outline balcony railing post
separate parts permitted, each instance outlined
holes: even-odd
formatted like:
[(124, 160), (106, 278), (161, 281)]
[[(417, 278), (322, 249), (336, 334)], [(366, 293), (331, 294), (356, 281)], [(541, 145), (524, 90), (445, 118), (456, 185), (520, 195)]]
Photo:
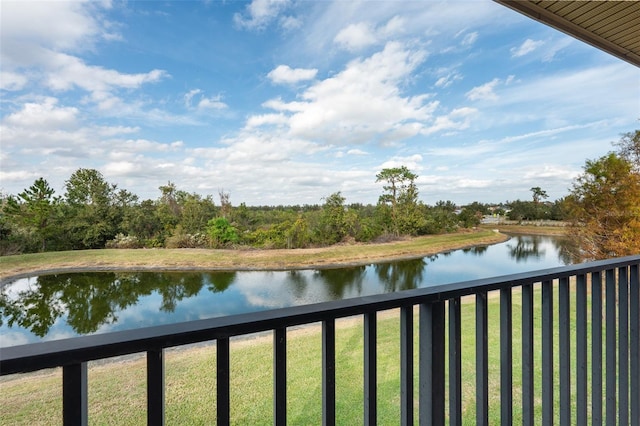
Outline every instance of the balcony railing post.
[(287, 379), (286, 368), (287, 364), (286, 337), (286, 328), (276, 328), (273, 333), (274, 339), (273, 345), (274, 383), (273, 395), (274, 411), (274, 425), (286, 425), (287, 413), (287, 397), (286, 393), (287, 387)]
[(401, 378), (401, 418), (400, 424), (404, 426), (414, 425), (414, 403), (413, 399), (414, 393), (414, 381), (413, 377), (414, 371), (413, 365), (414, 361), (413, 338), (413, 306), (402, 306), (400, 314), (400, 362), (401, 366), (400, 370)]
[(377, 424), (377, 323), (376, 312), (369, 312), (364, 315), (364, 410), (364, 425), (373, 425)]
[(335, 372), (335, 319), (322, 321), (322, 372), (323, 376), (322, 385), (322, 417), (324, 426), (335, 426), (335, 406), (336, 390), (335, 385), (336, 381)]
[(560, 359), (559, 366), (560, 394), (560, 425), (571, 426), (571, 352), (570, 329), (570, 303), (569, 280), (568, 276), (559, 280), (559, 317), (558, 321), (559, 327), (559, 355)]
[(440, 301), (420, 304), (419, 333), (419, 424), (424, 425), (438, 426), (444, 425), (445, 419), (445, 336), (444, 331), (445, 325), (444, 302)]
[(632, 426), (640, 426), (640, 281), (639, 264), (629, 266), (629, 312), (630, 326), (629, 328), (630, 338), (630, 418)]
[(576, 424), (583, 425), (587, 423), (587, 349), (587, 283), (585, 274), (579, 274), (576, 278), (576, 375), (577, 399), (576, 404), (577, 408), (576, 413)]
[(542, 372), (542, 425), (553, 425), (554, 384), (553, 365), (554, 360), (553, 353), (553, 282), (549, 280), (542, 282), (542, 343), (542, 358), (541, 362)]
[(88, 409), (87, 366), (86, 361), (81, 363), (69, 365), (63, 367), (63, 424), (66, 426), (86, 426), (88, 423)]
[(534, 340), (533, 333), (534, 329), (533, 312), (534, 301), (532, 284), (526, 284), (522, 286), (522, 393), (523, 425), (534, 425)]
[(160, 426), (164, 425), (165, 417), (165, 382), (164, 359), (164, 351), (161, 349), (147, 351), (147, 425)]
[(488, 331), (487, 292), (480, 292), (476, 294), (476, 386), (476, 425), (488, 425)]
[(592, 380), (591, 384), (592, 392), (592, 420), (593, 424), (602, 424), (602, 288), (601, 275), (600, 271), (591, 273), (592, 295), (592, 340), (591, 344), (592, 360), (592, 372), (591, 370)]
[(500, 379), (501, 395), (500, 399), (501, 413), (501, 425), (513, 424), (512, 414), (513, 408), (513, 356), (512, 343), (513, 339), (512, 326), (512, 292), (511, 287), (501, 289), (500, 294), (500, 360), (501, 368)]
[(216, 417), (218, 425), (224, 425), (229, 424), (230, 420), (230, 353), (229, 338), (219, 338), (216, 342), (216, 405), (217, 403)]
[(606, 420), (607, 425), (615, 425), (617, 416), (616, 408), (617, 366), (617, 356), (616, 345), (617, 341), (616, 312), (616, 291), (615, 271), (612, 269), (607, 269), (605, 275), (605, 291), (606, 305), (605, 309), (606, 323)]
[(461, 302), (459, 297), (449, 300), (449, 375), (449, 421), (451, 426), (461, 426), (462, 422), (462, 393), (461, 362)]
[(619, 420), (620, 425), (629, 425), (629, 292), (628, 271), (628, 267), (622, 267), (618, 269), (618, 295), (619, 317), (618, 348), (619, 357), (618, 368), (618, 384), (619, 390), (618, 394)]

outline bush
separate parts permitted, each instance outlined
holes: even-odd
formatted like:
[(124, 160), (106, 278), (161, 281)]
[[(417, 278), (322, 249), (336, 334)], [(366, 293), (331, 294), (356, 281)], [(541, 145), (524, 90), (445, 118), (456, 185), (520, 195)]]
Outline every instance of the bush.
[(129, 235), (125, 235), (120, 233), (115, 236), (115, 239), (107, 241), (105, 248), (126, 249), (130, 249), (141, 248), (142, 246), (138, 238), (134, 236)]
[(165, 244), (166, 248), (205, 248), (209, 247), (209, 240), (208, 236), (202, 233), (191, 234), (183, 233), (177, 233), (167, 238)]

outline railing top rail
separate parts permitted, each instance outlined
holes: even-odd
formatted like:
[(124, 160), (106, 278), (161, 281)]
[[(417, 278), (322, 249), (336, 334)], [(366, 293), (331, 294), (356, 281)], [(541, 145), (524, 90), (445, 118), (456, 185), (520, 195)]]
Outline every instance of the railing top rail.
[(412, 290), (299, 306), (201, 320), (44, 342), (4, 348), (0, 348), (0, 375), (33, 371), (118, 356), (248, 334), (349, 316), (436, 301), (442, 301), (494, 290), (615, 268), (640, 263), (640, 255), (637, 255), (543, 270), (427, 287)]

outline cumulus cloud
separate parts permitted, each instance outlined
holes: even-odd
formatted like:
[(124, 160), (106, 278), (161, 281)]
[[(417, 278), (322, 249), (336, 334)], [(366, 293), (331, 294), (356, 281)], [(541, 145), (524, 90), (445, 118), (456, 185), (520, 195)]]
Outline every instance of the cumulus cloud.
[(37, 130), (48, 130), (65, 129), (73, 127), (77, 125), (78, 108), (59, 106), (57, 98), (47, 97), (38, 102), (28, 102), (23, 105), (22, 109), (7, 116), (2, 124), (6, 131), (7, 126), (11, 128), (21, 128)]
[(338, 32), (333, 41), (338, 47), (351, 52), (355, 52), (365, 48), (385, 41), (402, 32), (405, 23), (405, 19), (398, 16), (394, 16), (385, 23), (378, 26), (365, 22), (361, 22), (350, 24)]
[(479, 100), (497, 100), (498, 98), (495, 92), (495, 89), (500, 82), (499, 78), (494, 78), (493, 80), (484, 84), (480, 86), (476, 86), (466, 93), (466, 97), (470, 100), (474, 101)]
[[(279, 98), (266, 102), (263, 106), (288, 114), (288, 132), (291, 137), (301, 138), (335, 144), (379, 142), (390, 142), (417, 134), (431, 118), (437, 103), (428, 101), (429, 96), (425, 94), (410, 96), (403, 96), (400, 86), (409, 79), (412, 71), (426, 59), (426, 51), (406, 49), (401, 43), (391, 42), (381, 51), (367, 58), (351, 61), (344, 70), (331, 77), (315, 83), (298, 96), (301, 100), (286, 102)], [(252, 125), (260, 120), (250, 119)]]
[(299, 68), (293, 69), (286, 65), (280, 65), (268, 73), (267, 76), (274, 84), (294, 84), (303, 81), (314, 79), (318, 71), (317, 69), (309, 69)]
[(28, 82), (27, 77), (21, 74), (5, 71), (0, 71), (0, 90), (12, 91), (16, 91), (20, 90), (24, 88)]
[[(236, 13), (234, 16), (234, 22), (240, 27), (252, 30), (260, 30), (265, 28), (275, 20), (283, 10), (289, 6), (289, 0), (253, 0), (250, 4), (246, 6), (245, 13)], [(284, 22), (290, 29), (292, 25), (299, 25), (299, 23), (291, 20), (285, 20)]]
[(94, 2), (86, 1), (50, 2), (37, 2), (37, 8), (34, 1), (8, 1), (2, 3), (2, 14), (0, 14), (0, 35), (3, 41), (3, 51), (6, 46), (5, 42), (10, 40), (21, 45), (37, 45), (56, 50), (83, 50), (91, 47), (93, 42), (99, 38), (110, 39), (119, 38), (117, 34), (109, 31), (114, 27), (101, 17), (100, 11), (110, 7), (110, 2)]
[(377, 38), (371, 25), (361, 22), (360, 23), (352, 24), (340, 31), (335, 37), (334, 42), (344, 49), (351, 51), (356, 51), (368, 46), (375, 44), (377, 42)]
[(534, 51), (546, 43), (540, 40), (536, 41), (529, 39), (527, 39), (518, 47), (511, 48), (510, 50), (513, 57), (521, 57), (526, 55)]

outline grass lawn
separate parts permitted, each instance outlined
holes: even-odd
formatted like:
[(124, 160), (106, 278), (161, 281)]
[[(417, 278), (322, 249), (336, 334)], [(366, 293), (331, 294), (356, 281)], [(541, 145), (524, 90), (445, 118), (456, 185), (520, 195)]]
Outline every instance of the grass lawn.
[[(215, 424), (215, 349), (212, 345), (166, 351), (166, 424)], [(272, 336), (264, 335), (231, 341), (231, 403), (233, 424), (272, 425)], [(119, 361), (99, 365), (89, 364), (89, 415), (91, 424), (137, 425), (146, 422), (145, 381), (145, 360), (141, 357), (133, 360)], [(290, 424), (321, 424), (321, 333), (318, 325), (288, 331), (288, 416)], [(0, 425), (55, 425), (61, 423), (61, 370), (50, 372), (4, 378), (0, 382), (1, 407)], [(338, 320), (336, 335), (337, 424), (346, 425), (362, 424), (363, 355), (362, 320), (358, 317)], [(395, 311), (378, 313), (378, 424), (398, 424), (400, 411), (399, 314)], [(475, 302), (471, 297), (462, 303), (462, 361), (463, 415), (465, 424), (475, 424)], [(489, 295), (489, 350), (490, 424), (500, 424), (499, 298), (497, 293)], [(514, 423), (521, 423), (521, 399), (519, 386), (521, 382), (520, 294), (514, 289), (513, 304), (513, 339)], [(536, 289), (535, 309), (536, 344), (535, 369), (540, 370), (540, 290)], [(536, 410), (541, 411), (541, 390), (539, 373), (536, 377)], [(558, 366), (558, 335), (554, 339), (554, 354), (557, 374)], [(416, 313), (416, 372), (415, 395), (418, 396), (417, 369), (417, 317)], [(559, 402), (556, 394), (555, 420), (559, 422)], [(556, 322), (558, 301), (556, 289), (554, 302)], [(575, 305), (572, 300), (571, 319), (575, 320)], [(575, 324), (572, 324), (572, 341), (575, 341)]]

